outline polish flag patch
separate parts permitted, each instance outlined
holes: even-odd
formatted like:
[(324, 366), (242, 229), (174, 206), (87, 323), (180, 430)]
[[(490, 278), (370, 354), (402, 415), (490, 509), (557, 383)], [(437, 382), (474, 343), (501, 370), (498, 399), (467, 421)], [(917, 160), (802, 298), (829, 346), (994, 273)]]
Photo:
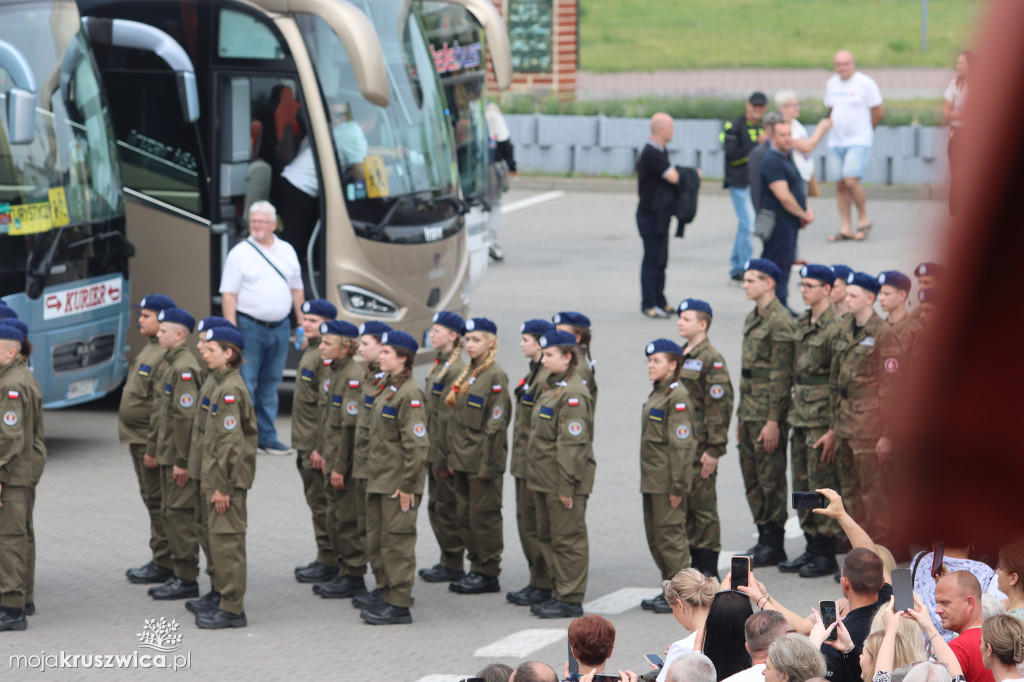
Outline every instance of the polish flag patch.
[(494, 393), (498, 393), (502, 392), (502, 388), (504, 388), (500, 385), (492, 385), (492, 392)]
[(331, 365), (333, 361), (330, 359), (323, 359), (323, 361), (322, 361), (324, 366), (329, 366)]
[(719, 370), (723, 369), (724, 365), (722, 362), (714, 362), (713, 365), (713, 369)]
[(421, 401), (419, 400), (411, 400), (410, 402), (410, 406), (414, 408), (418, 408), (421, 407)]
[(20, 393), (16, 390), (9, 390), (7, 395), (8, 399), (18, 399), (20, 395)]
[(191, 381), (193, 377), (193, 376), (191, 372), (183, 372), (181, 375), (181, 380), (184, 381)]
[(684, 411), (688, 408), (687, 407), (685, 403), (679, 403), (675, 404), (675, 410), (676, 412), (680, 412)]
[(236, 397), (233, 395), (225, 395), (224, 398), (224, 403), (227, 404), (232, 404), (236, 402)]
[(579, 399), (577, 398), (569, 398), (567, 402), (569, 406), (578, 406), (579, 404)]
[(359, 388), (360, 386), (360, 381), (356, 380), (350, 380), (348, 383), (348, 387), (351, 388)]

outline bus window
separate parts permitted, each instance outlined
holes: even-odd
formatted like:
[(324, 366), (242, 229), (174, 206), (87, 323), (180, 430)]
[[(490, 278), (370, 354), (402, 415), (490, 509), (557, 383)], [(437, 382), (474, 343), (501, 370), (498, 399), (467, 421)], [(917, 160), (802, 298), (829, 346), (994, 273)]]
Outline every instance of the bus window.
[(219, 18), (218, 41), (218, 54), (219, 58), (235, 59), (284, 60), (286, 55), (278, 40), (271, 30), (255, 16), (227, 9), (221, 9)]

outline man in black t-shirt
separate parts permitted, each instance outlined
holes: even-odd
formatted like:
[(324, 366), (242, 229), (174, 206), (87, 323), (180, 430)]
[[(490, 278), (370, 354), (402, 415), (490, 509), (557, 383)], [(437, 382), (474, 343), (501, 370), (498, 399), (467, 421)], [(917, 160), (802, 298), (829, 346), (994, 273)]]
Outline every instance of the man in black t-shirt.
[(675, 133), (673, 119), (667, 114), (658, 112), (650, 118), (651, 134), (637, 161), (639, 203), (637, 208), (636, 219), (644, 247), (644, 254), (641, 267), (642, 312), (650, 318), (666, 318), (669, 311), (675, 312), (668, 305), (664, 295), (665, 274), (668, 258), (668, 224), (660, 229), (656, 227), (656, 213), (653, 207), (654, 196), (660, 183), (679, 184), (679, 173), (669, 162), (666, 146)]
[(761, 195), (761, 208), (775, 212), (776, 222), (770, 239), (765, 242), (761, 257), (771, 261), (778, 266), (782, 274), (776, 286), (776, 297), (787, 306), (789, 273), (796, 256), (797, 238), (799, 230), (814, 220), (813, 212), (808, 208), (803, 182), (791, 157), (792, 141), (790, 124), (784, 122), (774, 125), (773, 145), (761, 163), (759, 181), (763, 183)]

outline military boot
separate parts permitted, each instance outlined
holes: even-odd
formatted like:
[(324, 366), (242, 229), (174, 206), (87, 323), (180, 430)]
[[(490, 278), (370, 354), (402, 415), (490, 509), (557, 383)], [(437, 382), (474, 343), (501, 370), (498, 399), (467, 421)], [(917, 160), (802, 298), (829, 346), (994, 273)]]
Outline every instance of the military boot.
[(812, 561), (816, 553), (817, 541), (816, 537), (805, 533), (806, 545), (805, 551), (799, 556), (793, 559), (779, 563), (778, 568), (780, 572), (788, 573), (799, 572), (802, 567)]
[(804, 578), (810, 578), (827, 576), (834, 573), (838, 567), (836, 559), (836, 539), (818, 535), (815, 554), (809, 562), (799, 569), (799, 577)]
[(719, 553), (706, 549), (699, 549), (693, 548), (691, 551), (691, 566), (699, 571), (707, 577), (713, 577), (719, 580), (718, 567), (718, 561)]
[(758, 533), (758, 540), (756, 544), (750, 548), (749, 547), (743, 555), (752, 556), (759, 551), (765, 546), (765, 525), (757, 525)]
[(776, 565), (787, 559), (784, 547), (784, 527), (773, 524), (764, 524), (764, 543), (759, 551), (752, 556), (752, 567), (756, 568)]

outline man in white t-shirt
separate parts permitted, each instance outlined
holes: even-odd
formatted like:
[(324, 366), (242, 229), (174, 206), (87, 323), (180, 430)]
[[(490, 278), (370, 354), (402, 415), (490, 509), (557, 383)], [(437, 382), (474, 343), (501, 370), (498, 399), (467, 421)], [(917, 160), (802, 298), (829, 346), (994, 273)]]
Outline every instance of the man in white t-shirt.
[(242, 365), (240, 371), (252, 398), (258, 424), (258, 447), (272, 454), (289, 454), (290, 448), (279, 441), (274, 424), (279, 404), (277, 390), (282, 378), (290, 335), (289, 313), (294, 309), (297, 319), (301, 319), (301, 306), (305, 298), (298, 258), (292, 245), (274, 235), (277, 217), (275, 207), (267, 201), (257, 201), (250, 206), (248, 219), (250, 236), (231, 249), (225, 263), (219, 290), (222, 295), (223, 316), (238, 327), (245, 340)]
[[(835, 74), (827, 80), (824, 104), (829, 108), (833, 126), (829, 136), (828, 176), (836, 180), (837, 200), (841, 222), (840, 232), (828, 241), (864, 240), (873, 226), (867, 215), (865, 192), (861, 182), (873, 141), (873, 130), (880, 122), (884, 113), (882, 96), (876, 82), (868, 76), (856, 71), (853, 55), (843, 49), (835, 54), (834, 61)], [(858, 217), (856, 234), (853, 229), (851, 204), (856, 204)]]
[(764, 671), (770, 645), (776, 640), (794, 630), (782, 613), (770, 610), (765, 610), (751, 615), (744, 624), (745, 646), (752, 659), (752, 666), (729, 677), (724, 682), (764, 682)]

